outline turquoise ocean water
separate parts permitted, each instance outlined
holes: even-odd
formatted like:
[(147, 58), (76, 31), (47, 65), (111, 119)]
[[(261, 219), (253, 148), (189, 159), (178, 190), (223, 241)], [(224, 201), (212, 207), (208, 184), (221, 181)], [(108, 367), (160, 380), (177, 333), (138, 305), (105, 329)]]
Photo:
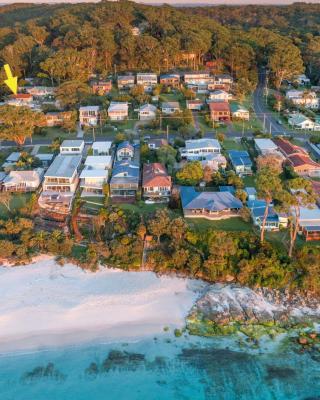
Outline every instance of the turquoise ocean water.
[(226, 400), (283, 400), (313, 400), (320, 399), (320, 360), (309, 354), (297, 354), (292, 351), (266, 351), (262, 349), (255, 353), (234, 346), (229, 347), (230, 343), (215, 339), (205, 340), (193, 337), (176, 338), (171, 335), (137, 341), (133, 343), (83, 345), (79, 347), (6, 355), (0, 356), (0, 400), (119, 400), (126, 399), (171, 400), (175, 399), (190, 400), (205, 400), (209, 399)]

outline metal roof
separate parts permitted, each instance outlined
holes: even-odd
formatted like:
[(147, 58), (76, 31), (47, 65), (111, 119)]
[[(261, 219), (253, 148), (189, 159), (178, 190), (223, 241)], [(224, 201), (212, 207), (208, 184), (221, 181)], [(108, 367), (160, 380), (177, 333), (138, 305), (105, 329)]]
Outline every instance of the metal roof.
[(242, 202), (230, 193), (228, 192), (200, 192), (196, 191), (194, 187), (186, 186), (188, 187), (180, 187), (180, 192), (182, 205), (184, 209), (205, 209), (209, 211), (222, 211), (228, 209), (239, 209), (243, 207)]
[(54, 160), (46, 172), (45, 177), (71, 178), (81, 163), (82, 157), (81, 155), (63, 155), (59, 154)]

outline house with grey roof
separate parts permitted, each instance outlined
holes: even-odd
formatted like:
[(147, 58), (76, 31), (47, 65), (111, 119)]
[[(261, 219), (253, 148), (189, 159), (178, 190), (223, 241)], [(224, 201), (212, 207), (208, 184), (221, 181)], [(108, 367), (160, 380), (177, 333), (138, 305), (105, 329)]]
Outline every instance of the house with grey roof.
[(215, 139), (205, 138), (200, 139), (188, 140), (185, 143), (185, 147), (180, 149), (181, 158), (185, 158), (189, 161), (200, 160), (205, 160), (207, 156), (214, 153), (219, 155), (221, 152), (221, 147), (219, 141)]
[(180, 106), (179, 102), (171, 101), (173, 102), (166, 102), (162, 103), (161, 108), (162, 113), (168, 115), (173, 114), (177, 112), (180, 112)]
[(145, 104), (141, 106), (139, 110), (139, 119), (142, 121), (148, 121), (153, 120), (156, 118), (157, 112), (157, 107), (151, 104)]
[(180, 192), (181, 202), (185, 218), (203, 218), (215, 220), (225, 219), (238, 216), (239, 214), (239, 210), (243, 207), (242, 202), (231, 193), (227, 191), (225, 192), (205, 192), (197, 191), (196, 188), (188, 186), (180, 186)]
[(139, 164), (133, 163), (129, 161), (116, 161), (113, 168), (110, 183), (110, 198), (127, 199), (135, 199), (137, 192), (139, 188), (140, 178), (140, 169)]
[(67, 192), (75, 193), (79, 180), (78, 171), (81, 163), (82, 157), (81, 155), (65, 155), (59, 154), (54, 160), (46, 172), (44, 176), (43, 189), (44, 191)]

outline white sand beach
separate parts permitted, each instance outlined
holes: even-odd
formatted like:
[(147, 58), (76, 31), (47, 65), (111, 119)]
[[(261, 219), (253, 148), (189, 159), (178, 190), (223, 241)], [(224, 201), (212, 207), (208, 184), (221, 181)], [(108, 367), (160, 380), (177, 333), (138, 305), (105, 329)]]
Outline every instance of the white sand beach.
[(127, 272), (111, 269), (103, 269), (95, 273), (84, 271), (73, 265), (67, 264), (62, 267), (56, 264), (53, 258), (46, 257), (38, 259), (34, 264), (20, 267), (0, 267), (0, 353), (20, 350), (32, 350), (55, 346), (73, 345), (95, 340), (118, 341), (128, 340), (162, 333), (164, 327), (179, 328), (184, 327), (184, 319), (205, 285), (199, 281), (164, 276), (158, 277), (153, 272)]

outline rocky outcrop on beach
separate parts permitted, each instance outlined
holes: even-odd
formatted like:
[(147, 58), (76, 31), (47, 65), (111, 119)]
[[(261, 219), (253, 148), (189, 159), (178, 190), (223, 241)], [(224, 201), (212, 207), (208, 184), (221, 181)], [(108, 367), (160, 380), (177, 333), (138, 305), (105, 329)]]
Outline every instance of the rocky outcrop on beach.
[[(188, 321), (189, 325), (194, 327), (204, 321), (210, 324), (210, 329), (215, 332), (217, 327), (252, 325), (262, 325), (290, 327), (298, 324), (315, 322), (320, 321), (320, 301), (310, 296), (303, 296), (297, 293), (293, 293), (286, 290), (274, 290), (265, 288), (253, 289), (234, 284), (222, 285), (224, 284), (215, 284), (209, 286), (206, 292), (198, 299), (189, 316)], [(233, 333), (234, 329), (229, 332)]]

